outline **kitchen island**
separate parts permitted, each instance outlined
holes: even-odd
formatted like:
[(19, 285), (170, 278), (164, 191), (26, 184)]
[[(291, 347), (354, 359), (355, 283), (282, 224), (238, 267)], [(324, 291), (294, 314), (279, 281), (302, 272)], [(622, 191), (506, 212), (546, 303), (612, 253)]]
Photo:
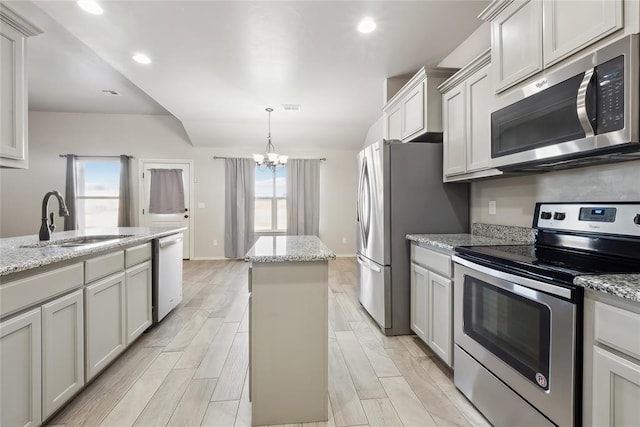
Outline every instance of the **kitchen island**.
[(336, 258), (316, 236), (262, 236), (246, 255), (245, 260), (252, 263), (249, 272), (249, 350), (250, 354), (249, 371), (250, 399), (252, 403), (252, 425), (281, 424), (328, 421), (328, 261)]
[(149, 228), (127, 227), (83, 230), (54, 233), (51, 240), (40, 242), (37, 235), (0, 239), (0, 337), (1, 381), (0, 425), (37, 425), (50, 418), (91, 380), (114, 361), (121, 354), (152, 324), (152, 239), (180, 233), (184, 228)]

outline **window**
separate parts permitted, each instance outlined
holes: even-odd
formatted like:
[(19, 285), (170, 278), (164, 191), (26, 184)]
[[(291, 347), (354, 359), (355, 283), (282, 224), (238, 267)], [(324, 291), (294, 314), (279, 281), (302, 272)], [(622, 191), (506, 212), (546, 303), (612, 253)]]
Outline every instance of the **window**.
[(255, 205), (254, 228), (254, 232), (286, 232), (287, 215), (286, 200), (286, 171), (285, 166), (279, 166), (274, 169), (269, 168), (265, 166), (256, 166), (255, 177)]
[(76, 197), (78, 229), (98, 227), (116, 227), (118, 223), (119, 189), (120, 175), (120, 160), (115, 160), (89, 159), (79, 159), (76, 164), (77, 182), (77, 193)]

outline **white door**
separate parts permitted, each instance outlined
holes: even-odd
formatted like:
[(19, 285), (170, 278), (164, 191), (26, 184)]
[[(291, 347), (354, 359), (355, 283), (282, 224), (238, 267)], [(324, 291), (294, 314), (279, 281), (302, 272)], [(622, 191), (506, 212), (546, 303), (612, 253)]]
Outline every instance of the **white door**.
[[(140, 206), (140, 225), (144, 227), (185, 227), (183, 243), (183, 259), (190, 259), (191, 225), (192, 211), (191, 200), (191, 189), (192, 161), (186, 160), (145, 160), (141, 159), (139, 168), (140, 174), (141, 201)], [(179, 213), (167, 214), (155, 214), (149, 212), (151, 173), (151, 169), (178, 169), (182, 170), (182, 174), (184, 189), (184, 211)]]

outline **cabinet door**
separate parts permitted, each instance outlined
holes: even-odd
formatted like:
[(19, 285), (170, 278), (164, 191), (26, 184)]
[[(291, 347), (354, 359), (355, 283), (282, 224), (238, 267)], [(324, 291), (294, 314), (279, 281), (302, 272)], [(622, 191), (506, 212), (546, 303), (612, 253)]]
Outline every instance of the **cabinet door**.
[(465, 97), (465, 83), (463, 82), (454, 87), (443, 95), (443, 167), (445, 176), (458, 174), (466, 172), (466, 119), (465, 114), (466, 110)]
[(0, 38), (0, 166), (26, 168), (27, 142), (26, 90), (25, 53), (26, 38), (22, 33), (11, 26), (2, 22)]
[(125, 272), (120, 272), (85, 287), (85, 293), (86, 343), (85, 347), (86, 361), (86, 380), (88, 381), (103, 369), (123, 351), (126, 344), (125, 321)]
[(451, 280), (432, 272), (429, 272), (428, 289), (428, 305), (427, 309), (428, 315), (428, 344), (437, 355), (450, 366), (452, 365), (452, 291)]
[(42, 406), (43, 418), (46, 418), (67, 401), (84, 385), (84, 339), (83, 290), (82, 289), (55, 300), (42, 306)]
[(496, 93), (501, 91), (518, 82), (542, 70), (542, 0), (516, 0), (504, 9), (491, 23), (492, 37), (491, 47), (492, 51), (492, 60), (494, 64), (495, 86)]
[(624, 27), (623, 16), (623, 0), (545, 0), (543, 5), (544, 23), (543, 29), (544, 59), (545, 66), (549, 66), (614, 32)]
[(427, 342), (427, 325), (428, 317), (427, 313), (428, 305), (428, 294), (427, 285), (429, 272), (425, 269), (413, 263), (412, 262), (411, 267), (410, 287), (411, 285), (410, 295), (411, 305), (410, 310), (411, 328), (423, 341)]
[(490, 154), (491, 150), (490, 107), (490, 101), (493, 97), (490, 84), (489, 71), (490, 66), (486, 66), (474, 74), (468, 79), (466, 84), (467, 96), (466, 102), (467, 106), (467, 134), (466, 161), (467, 165), (466, 169), (468, 172), (485, 169), (489, 167)]
[(402, 118), (402, 140), (409, 140), (415, 134), (423, 131), (425, 127), (425, 94), (424, 89), (425, 83), (421, 82), (413, 89), (405, 94), (401, 100)]
[(147, 329), (152, 324), (152, 299), (151, 276), (151, 262), (146, 262), (126, 270), (126, 323), (127, 345), (131, 343)]
[(640, 365), (618, 356), (599, 347), (594, 347), (593, 360), (593, 400), (592, 413), (593, 425), (600, 426), (630, 426), (637, 425), (640, 418)]
[(400, 103), (386, 113), (386, 126), (387, 130), (386, 135), (386, 139), (401, 140), (402, 138), (402, 123), (401, 110)]
[(0, 385), (1, 389), (0, 410), (0, 426), (38, 426), (41, 421), (41, 312), (38, 308), (1, 323), (0, 324)]

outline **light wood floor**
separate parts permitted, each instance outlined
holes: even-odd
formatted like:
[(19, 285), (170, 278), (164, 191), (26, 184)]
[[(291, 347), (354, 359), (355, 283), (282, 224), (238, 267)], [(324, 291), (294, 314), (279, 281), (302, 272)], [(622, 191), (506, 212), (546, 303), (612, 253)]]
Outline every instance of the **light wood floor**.
[[(239, 261), (185, 261), (184, 266), (184, 296), (182, 304), (158, 325), (143, 336), (53, 419), (49, 425), (124, 426), (250, 426), (250, 403), (248, 399), (248, 362), (247, 263)], [(487, 426), (487, 422), (453, 385), (451, 372), (414, 336), (384, 337), (358, 303), (355, 261), (351, 258), (341, 258), (329, 263), (329, 392), (330, 418), (327, 423), (310, 423), (303, 426)]]

